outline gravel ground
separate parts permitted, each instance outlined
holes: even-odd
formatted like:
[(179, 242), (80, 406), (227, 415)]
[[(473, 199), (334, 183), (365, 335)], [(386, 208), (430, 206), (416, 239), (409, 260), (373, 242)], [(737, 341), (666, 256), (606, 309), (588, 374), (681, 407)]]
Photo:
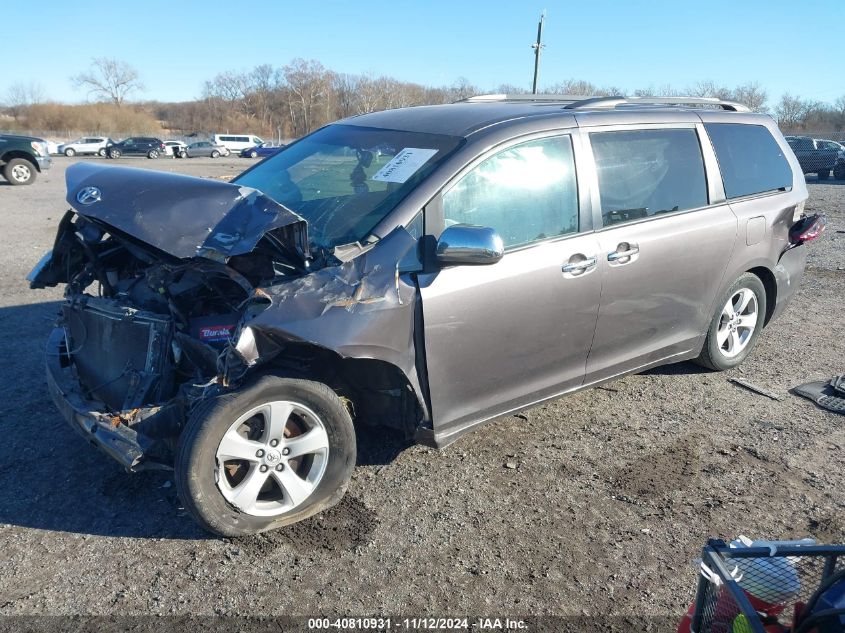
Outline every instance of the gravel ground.
[[(4, 343), (0, 400), (0, 615), (45, 614), (361, 615), (385, 613), (433, 616), (488, 614), (501, 616), (607, 614), (681, 617), (697, 586), (694, 560), (708, 537), (814, 537), (824, 542), (845, 542), (845, 420), (787, 392), (796, 385), (845, 371), (843, 302), (845, 274), (845, 183), (811, 184), (808, 209), (828, 212), (827, 234), (811, 246), (808, 269), (798, 295), (784, 315), (767, 328), (754, 355), (738, 370), (716, 375), (687, 364), (664, 367), (538, 407), (480, 429), (442, 451), (409, 445), (383, 431), (368, 431), (360, 437), (359, 460), (345, 501), (330, 511), (285, 530), (238, 540), (213, 538), (197, 529), (181, 509), (168, 473), (127, 474), (78, 437), (53, 409), (42, 374), (42, 350), (61, 292), (29, 290), (23, 278), (52, 242), (57, 223), (65, 209), (64, 169), (76, 159), (62, 158), (30, 188), (0, 184), (0, 334)], [(234, 175), (250, 162), (229, 158), (180, 160), (123, 159), (121, 164), (219, 177)], [(727, 382), (738, 376), (784, 395), (778, 403)]]

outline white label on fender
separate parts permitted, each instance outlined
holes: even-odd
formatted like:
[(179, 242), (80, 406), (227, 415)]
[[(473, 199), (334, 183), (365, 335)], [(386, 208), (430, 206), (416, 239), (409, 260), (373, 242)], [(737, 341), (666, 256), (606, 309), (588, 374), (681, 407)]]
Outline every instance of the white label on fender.
[(438, 151), (437, 149), (414, 148), (404, 148), (391, 160), (378, 171), (371, 179), (377, 181), (400, 183), (404, 183)]

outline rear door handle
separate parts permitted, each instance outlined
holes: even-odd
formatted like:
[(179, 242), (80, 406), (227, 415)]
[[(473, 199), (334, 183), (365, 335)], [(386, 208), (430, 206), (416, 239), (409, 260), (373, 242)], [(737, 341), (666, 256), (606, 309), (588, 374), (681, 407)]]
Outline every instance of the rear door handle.
[(597, 264), (597, 257), (594, 256), (573, 262), (570, 259), (570, 262), (563, 265), (561, 269), (563, 273), (566, 273), (572, 275), (580, 275), (589, 272), (595, 268)]
[[(618, 262), (618, 261), (630, 258), (639, 253), (639, 245), (624, 243), (619, 245), (616, 250), (607, 254), (607, 260), (610, 262)], [(618, 249), (622, 248), (622, 250)]]

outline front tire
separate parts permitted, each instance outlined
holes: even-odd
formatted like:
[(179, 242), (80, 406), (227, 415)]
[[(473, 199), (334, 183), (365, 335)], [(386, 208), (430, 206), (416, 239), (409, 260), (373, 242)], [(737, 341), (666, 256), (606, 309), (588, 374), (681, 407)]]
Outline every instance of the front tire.
[(3, 168), (3, 176), (10, 184), (15, 186), (32, 184), (36, 180), (37, 174), (37, 170), (34, 164), (25, 159), (19, 158), (12, 158)]
[(216, 150), (215, 150), (211, 152), (210, 157), (213, 158), (217, 158), (220, 156), (220, 152)]
[(207, 530), (225, 536), (238, 536), (262, 532), (302, 520), (336, 504), (344, 494), (356, 462), (356, 444), (353, 424), (349, 412), (333, 390), (323, 384), (309, 380), (263, 375), (239, 389), (213, 398), (202, 404), (192, 413), (180, 438), (175, 464), (176, 487), (183, 505), (197, 522)]
[(106, 157), (107, 153), (105, 148), (101, 148), (98, 152), (98, 156), (102, 157)]
[(64, 155), (67, 157), (72, 157), (76, 154), (75, 150), (71, 148), (68, 148), (64, 150)]
[(258, 157), (258, 155), (257, 151), (254, 151), (254, 150), (249, 153), (250, 158), (254, 158), (253, 159)]
[(845, 180), (845, 163), (840, 163), (835, 167), (833, 171), (833, 175), (836, 180)]
[(187, 158), (188, 156), (187, 151), (183, 150), (178, 153), (178, 157), (182, 159)]
[(764, 323), (767, 306), (766, 291), (760, 279), (752, 273), (743, 273), (731, 286), (718, 302), (716, 313), (711, 321), (703, 348), (698, 358), (694, 362), (716, 371), (724, 371), (736, 367), (743, 362), (757, 344)]
[(116, 159), (120, 158), (121, 154), (120, 150), (113, 149), (108, 152), (108, 158), (112, 159)]

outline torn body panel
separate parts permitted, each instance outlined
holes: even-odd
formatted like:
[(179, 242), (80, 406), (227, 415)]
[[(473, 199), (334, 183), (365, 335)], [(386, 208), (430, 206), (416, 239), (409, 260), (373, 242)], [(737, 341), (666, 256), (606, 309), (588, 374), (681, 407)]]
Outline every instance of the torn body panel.
[(421, 268), (416, 250), (417, 242), (404, 228), (399, 227), (383, 239), (373, 248), (353, 259), (337, 266), (323, 269), (283, 284), (260, 288), (259, 295), (270, 299), (270, 305), (251, 320), (245, 321), (235, 350), (242, 364), (250, 366), (271, 360), (291, 343), (305, 343), (329, 350), (344, 358), (369, 359), (385, 362), (399, 369), (407, 379), (426, 418), (428, 409), (417, 370), (415, 336), (415, 317), (418, 298), (416, 283), (411, 273)]

